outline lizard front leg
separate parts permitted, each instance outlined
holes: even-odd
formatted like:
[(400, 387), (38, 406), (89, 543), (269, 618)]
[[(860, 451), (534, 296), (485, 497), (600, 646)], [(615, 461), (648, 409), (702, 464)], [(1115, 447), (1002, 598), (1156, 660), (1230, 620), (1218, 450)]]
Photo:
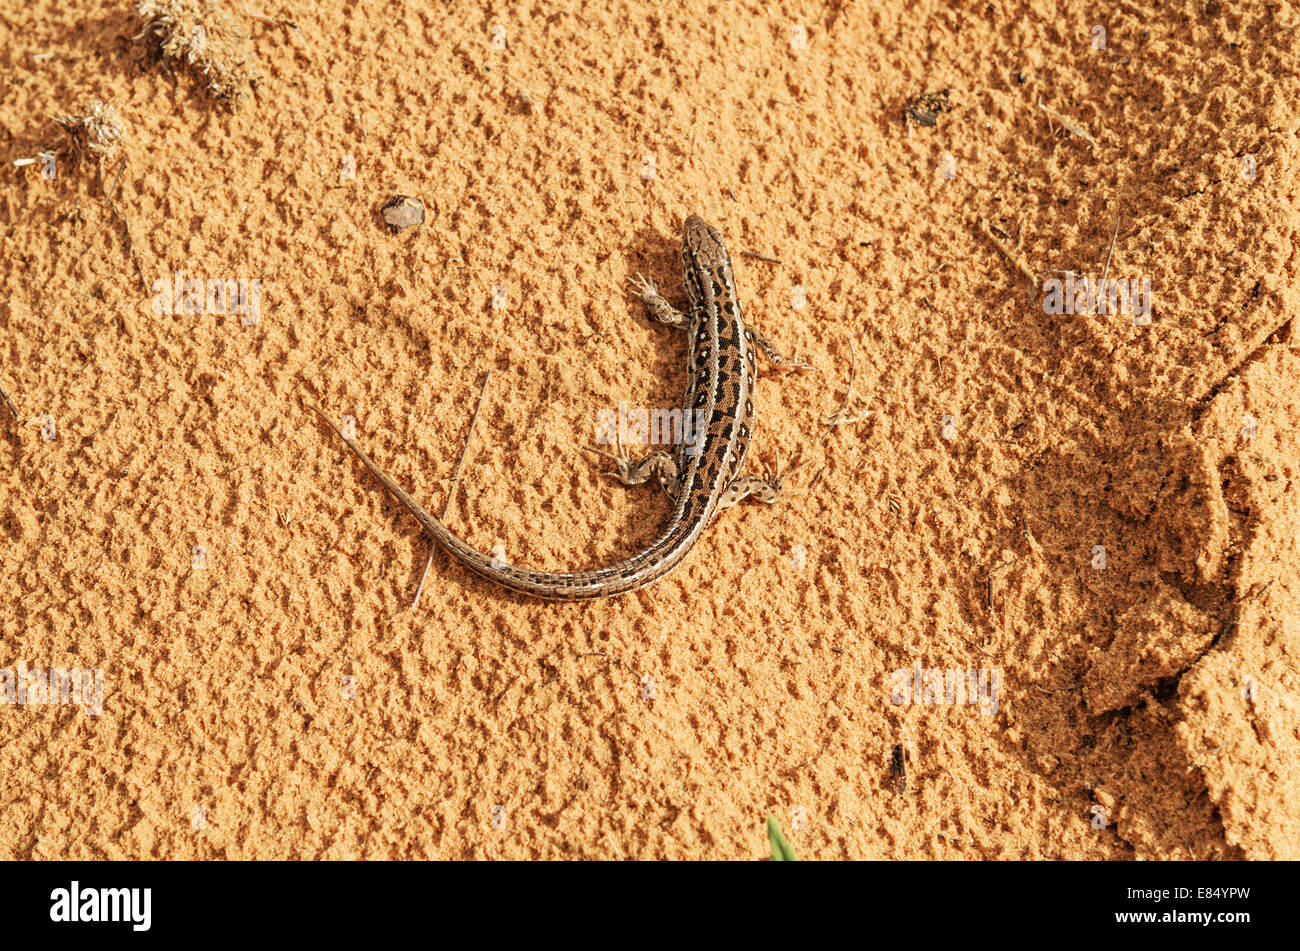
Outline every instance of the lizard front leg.
[(639, 274), (628, 280), (638, 290), (649, 315), (657, 321), (674, 327), (683, 328), (689, 325), (690, 319), (688, 315), (676, 309), (664, 298), (660, 295), (654, 282)]

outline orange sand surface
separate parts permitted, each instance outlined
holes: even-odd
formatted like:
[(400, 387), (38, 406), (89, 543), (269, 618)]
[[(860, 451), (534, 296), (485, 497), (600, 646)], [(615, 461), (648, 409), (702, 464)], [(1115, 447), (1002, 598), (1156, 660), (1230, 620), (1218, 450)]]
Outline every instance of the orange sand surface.
[[(102, 670), (102, 712), (30, 696), (0, 706), (0, 856), (24, 858), (762, 858), (771, 813), (803, 858), (1300, 858), (1300, 734), (1297, 275), (1300, 12), (1294, 3), (855, 0), (821, 3), (227, 3), (202, 11), (202, 56), (165, 56), (130, 2), (71, 6), (39, 0), (0, 8), (0, 381), (18, 416), (0, 407), (0, 670)], [(691, 212), (718, 226), (730, 245), (748, 321), (818, 372), (762, 375), (751, 467), (809, 462), (776, 505), (743, 504), (719, 516), (681, 567), (653, 586), (612, 600), (560, 605), (506, 594), (438, 552), (413, 610), (430, 543), (303, 402), (355, 418), (358, 442), (437, 514), (469, 440), (447, 521), (474, 546), (530, 568), (585, 569), (621, 559), (655, 537), (671, 507), (658, 488), (623, 489), (586, 453), (601, 409), (676, 405), (685, 381), (685, 337), (649, 321), (626, 281), (640, 271), (680, 301), (680, 227)], [(1116, 314), (1045, 313), (1044, 282), (1067, 274), (1151, 280), (1149, 323)], [(261, 282), (257, 321), (229, 313), (156, 313), (154, 286), (183, 277)], [(123, 136), (74, 160), (75, 137), (51, 117), (86, 116), (94, 100), (113, 108)], [(423, 200), (426, 222), (392, 234), (379, 210), (395, 194)], [(991, 702), (963, 704), (971, 670)]]

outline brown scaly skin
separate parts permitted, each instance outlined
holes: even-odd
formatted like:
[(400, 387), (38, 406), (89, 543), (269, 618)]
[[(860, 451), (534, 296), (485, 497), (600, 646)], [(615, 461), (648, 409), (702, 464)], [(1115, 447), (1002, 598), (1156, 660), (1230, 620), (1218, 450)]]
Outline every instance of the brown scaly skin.
[(685, 221), (682, 257), (690, 314), (683, 314), (672, 308), (644, 278), (638, 284), (650, 315), (661, 322), (688, 329), (690, 376), (683, 404), (683, 418), (705, 420), (703, 436), (681, 441), (672, 454), (658, 451), (635, 463), (597, 449), (617, 462), (617, 478), (629, 485), (641, 484), (654, 475), (675, 503), (671, 519), (658, 538), (645, 549), (612, 566), (590, 571), (557, 573), (528, 570), (498, 563), (455, 536), (391, 479), (315, 405), (309, 404), (338, 434), (363, 463), (410, 512), (438, 545), (480, 576), (512, 590), (547, 599), (582, 600), (616, 595), (639, 589), (665, 575), (683, 559), (716, 513), (750, 495), (769, 503), (780, 497), (783, 478), (739, 475), (749, 446), (754, 412), (755, 348), (777, 365), (804, 369), (807, 365), (786, 361), (763, 336), (744, 325), (730, 260), (718, 231), (694, 215)]

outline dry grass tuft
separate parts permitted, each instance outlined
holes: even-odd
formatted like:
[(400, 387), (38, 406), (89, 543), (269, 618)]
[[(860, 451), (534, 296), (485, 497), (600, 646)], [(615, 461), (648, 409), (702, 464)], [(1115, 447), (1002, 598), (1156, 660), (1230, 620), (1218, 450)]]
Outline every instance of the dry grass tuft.
[(134, 39), (149, 38), (159, 56), (183, 61), (197, 76), (214, 98), (232, 108), (246, 96), (249, 86), (261, 76), (255, 66), (248, 33), (227, 13), (216, 4), (199, 0), (139, 0), (136, 6), (137, 15), (144, 21), (144, 28)]
[(61, 117), (53, 117), (53, 121), (62, 128), (66, 136), (66, 154), (73, 165), (78, 164), (89, 152), (102, 160), (113, 158), (122, 146), (124, 135), (122, 122), (113, 107), (98, 100), (92, 100), (86, 114)]

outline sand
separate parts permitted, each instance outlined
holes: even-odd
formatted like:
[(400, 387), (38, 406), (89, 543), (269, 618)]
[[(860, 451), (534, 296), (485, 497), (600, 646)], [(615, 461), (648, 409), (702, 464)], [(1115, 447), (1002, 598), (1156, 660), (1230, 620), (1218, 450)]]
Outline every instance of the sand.
[[(0, 663), (15, 691), (0, 711), (0, 855), (21, 858), (763, 858), (770, 813), (803, 858), (1299, 858), (1300, 850), (1296, 346), (1298, 12), (1295, 4), (966, 2), (513, 5), (235, 2), (198, 14), (207, 40), (195, 62), (164, 56), (127, 2), (78, 12), (43, 0), (1, 11), (0, 382), (19, 415), (0, 405)], [(623, 489), (583, 452), (602, 409), (673, 406), (684, 383), (684, 339), (648, 321), (626, 281), (640, 271), (680, 301), (679, 232), (691, 212), (719, 226), (733, 254), (747, 319), (817, 372), (762, 376), (752, 465), (807, 463), (778, 505), (744, 504), (718, 517), (684, 564), (650, 589), (590, 604), (550, 604), (504, 593), (438, 553), (414, 609), (429, 543), (303, 401), (355, 418), (358, 441), (417, 497), (441, 512), (469, 437), (448, 523), (474, 545), (533, 568), (588, 568), (620, 558), (652, 539), (670, 510), (658, 489)], [(1049, 313), (1047, 282), (1150, 281), (1148, 314)], [(163, 299), (178, 270), (184, 280), (245, 282), (248, 314)], [(96, 100), (116, 114), (122, 140), (67, 131), (51, 117), (88, 117)], [(379, 210), (397, 194), (423, 201), (425, 223), (392, 233)], [(88, 671), (80, 703), (41, 693), (52, 668)]]

